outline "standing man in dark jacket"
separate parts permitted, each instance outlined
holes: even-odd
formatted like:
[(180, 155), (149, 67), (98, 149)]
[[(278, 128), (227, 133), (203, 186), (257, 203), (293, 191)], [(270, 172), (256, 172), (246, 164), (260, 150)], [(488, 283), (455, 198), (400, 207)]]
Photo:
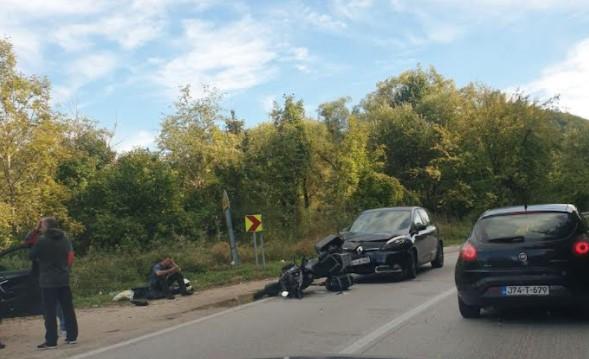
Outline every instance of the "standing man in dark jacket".
[(41, 220), (41, 237), (31, 250), (30, 254), (31, 260), (37, 260), (39, 264), (39, 282), (42, 292), (45, 315), (45, 327), (46, 331), (45, 342), (37, 347), (41, 349), (52, 349), (57, 347), (57, 335), (56, 304), (60, 304), (63, 310), (67, 333), (66, 344), (75, 344), (78, 336), (78, 330), (71, 290), (69, 286), (69, 276), (70, 268), (73, 263), (74, 255), (71, 242), (66, 237), (64, 232), (58, 228), (57, 220), (53, 217), (46, 217)]
[[(41, 232), (42, 220), (39, 220), (36, 227), (28, 233), (23, 242), (26, 245), (31, 248), (35, 246), (42, 234)], [(60, 334), (58, 336), (66, 337), (66, 329), (63, 311), (58, 301), (56, 309), (57, 316), (59, 320), (59, 330)], [(32, 268), (31, 272), (36, 281), (40, 280), (39, 279), (39, 265), (38, 261), (32, 261)]]

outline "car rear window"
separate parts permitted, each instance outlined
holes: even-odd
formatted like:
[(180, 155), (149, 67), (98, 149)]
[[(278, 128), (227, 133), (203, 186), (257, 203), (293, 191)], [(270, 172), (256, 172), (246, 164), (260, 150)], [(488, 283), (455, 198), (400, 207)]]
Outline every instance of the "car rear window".
[(487, 242), (491, 242), (498, 241), (502, 242), (533, 241), (539, 241), (559, 239), (569, 236), (576, 228), (576, 223), (571, 215), (567, 213), (551, 212), (530, 212), (526, 213), (503, 215), (490, 217), (480, 220), (476, 227), (475, 232), (477, 239)]

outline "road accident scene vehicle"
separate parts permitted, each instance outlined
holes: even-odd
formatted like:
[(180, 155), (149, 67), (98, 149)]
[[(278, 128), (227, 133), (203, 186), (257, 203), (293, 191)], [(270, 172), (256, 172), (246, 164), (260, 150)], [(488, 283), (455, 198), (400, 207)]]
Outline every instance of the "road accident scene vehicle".
[(439, 236), (438, 228), (433, 224), (427, 211), (420, 207), (394, 207), (365, 210), (354, 221), (350, 227), (340, 233), (331, 235), (318, 242), (315, 247), (318, 253), (340, 252), (347, 255), (346, 269), (347, 273), (365, 274), (380, 273), (399, 274), (408, 279), (416, 278), (419, 267), (431, 263), (431, 267), (438, 268), (443, 267), (444, 261), (443, 242)]
[(458, 305), (461, 315), (466, 318), (480, 317), (481, 308), (492, 306), (498, 307), (515, 306), (523, 308), (540, 305), (570, 306), (586, 313), (589, 296), (589, 240), (586, 221), (580, 214), (575, 206), (568, 204), (550, 204), (546, 205), (521, 206), (488, 210), (482, 214), (476, 223), (468, 239), (461, 248), (455, 271), (455, 281), (458, 291)]
[(327, 236), (315, 245), (317, 257), (308, 260), (303, 258), (299, 266), (295, 263), (284, 266), (278, 281), (270, 284), (256, 294), (256, 299), (264, 296), (303, 297), (303, 290), (311, 285), (315, 279), (326, 278), (324, 284), (329, 291), (347, 290), (354, 282), (350, 274), (390, 274), (399, 275), (410, 280), (416, 277), (420, 266), (430, 264), (434, 268), (441, 268), (444, 263), (443, 243), (439, 236), (437, 227), (432, 223), (429, 215), (425, 209), (420, 207), (394, 207), (374, 209), (363, 211), (345, 231)]
[(37, 277), (33, 272), (33, 265), (29, 258), (29, 248), (25, 246), (17, 246), (0, 252), (0, 318), (18, 315), (37, 314), (42, 314), (42, 308), (41, 293)]

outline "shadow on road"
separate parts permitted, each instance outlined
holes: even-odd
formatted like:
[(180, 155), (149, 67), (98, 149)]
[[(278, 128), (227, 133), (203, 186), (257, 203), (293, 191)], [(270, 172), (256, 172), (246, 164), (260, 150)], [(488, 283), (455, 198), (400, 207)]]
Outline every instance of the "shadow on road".
[(569, 325), (572, 323), (589, 327), (589, 317), (583, 315), (580, 310), (572, 308), (510, 308), (498, 309), (492, 308), (483, 310), (480, 320), (495, 324), (499, 323), (503, 325), (532, 325), (536, 326), (540, 325), (544, 326), (561, 325)]

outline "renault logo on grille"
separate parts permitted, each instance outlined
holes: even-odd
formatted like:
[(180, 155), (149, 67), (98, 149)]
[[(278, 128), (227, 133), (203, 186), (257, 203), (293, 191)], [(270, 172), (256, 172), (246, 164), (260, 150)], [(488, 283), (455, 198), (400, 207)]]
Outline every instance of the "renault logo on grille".
[(362, 246), (359, 246), (356, 250), (358, 254), (362, 254), (364, 249), (363, 248)]
[(527, 264), (528, 258), (527, 254), (525, 252), (521, 252), (520, 254), (519, 252), (518, 258), (523, 264)]

